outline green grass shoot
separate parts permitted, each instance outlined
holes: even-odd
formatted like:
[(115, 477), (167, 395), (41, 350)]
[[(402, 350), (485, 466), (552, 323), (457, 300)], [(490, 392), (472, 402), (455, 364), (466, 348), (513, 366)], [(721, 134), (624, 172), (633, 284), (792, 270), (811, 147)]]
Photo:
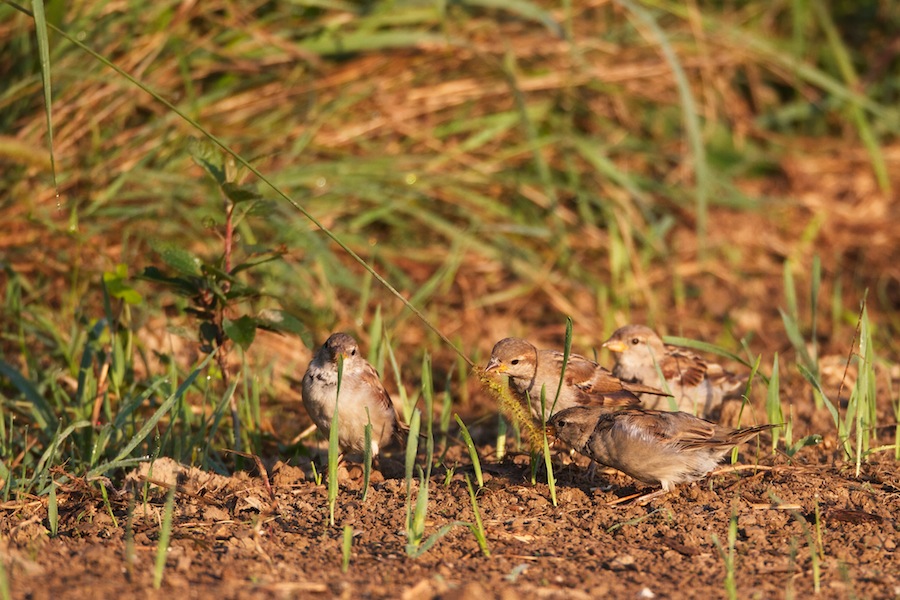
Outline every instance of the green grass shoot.
[(714, 532), (711, 536), (713, 543), (716, 547), (723, 561), (725, 570), (725, 575), (723, 584), (726, 597), (731, 600), (735, 600), (739, 597), (736, 582), (736, 564), (737, 556), (735, 546), (737, 538), (738, 517), (737, 510), (737, 504), (735, 503), (732, 508), (732, 512), (729, 522), (727, 534), (727, 547), (723, 546), (718, 536)]
[(174, 504), (176, 487), (174, 485), (169, 488), (161, 521), (155, 561), (153, 572), (153, 588), (158, 589), (161, 587), (167, 558), (172, 527)]
[(489, 557), (491, 553), (487, 541), (486, 534), (478, 505), (476, 492), (468, 475), (469, 474), (465, 474), (465, 478), (475, 520), (474, 526), (470, 528), (484, 556)]
[[(765, 408), (766, 412), (767, 422), (775, 424), (785, 423), (780, 398), (780, 383), (778, 353), (774, 354), (772, 370), (767, 389)], [(776, 428), (772, 430), (772, 452), (775, 453), (778, 445), (779, 436), (782, 434), (781, 428)], [(790, 445), (791, 443), (789, 431), (785, 428), (784, 434), (785, 438), (785, 445)]]
[(345, 525), (343, 528), (342, 545), (342, 554), (341, 573), (348, 573), (350, 563), (353, 538), (353, 528), (349, 525)]
[(50, 489), (48, 497), (48, 519), (51, 537), (56, 537), (58, 533), (59, 520), (57, 494), (57, 487), (56, 483), (52, 483)]
[(467, 427), (459, 415), (455, 413), (454, 417), (460, 429), (460, 433), (464, 441), (472, 463), (475, 475), (479, 488), (484, 487), (483, 475), (479, 456), (471, 435)]
[(337, 386), (334, 411), (331, 422), (329, 434), (327, 484), (329, 523), (333, 527), (335, 524), (334, 514), (338, 491), (338, 466), (340, 453), (339, 442), (339, 405), (340, 391), (343, 373), (343, 356), (339, 355), (337, 363)]

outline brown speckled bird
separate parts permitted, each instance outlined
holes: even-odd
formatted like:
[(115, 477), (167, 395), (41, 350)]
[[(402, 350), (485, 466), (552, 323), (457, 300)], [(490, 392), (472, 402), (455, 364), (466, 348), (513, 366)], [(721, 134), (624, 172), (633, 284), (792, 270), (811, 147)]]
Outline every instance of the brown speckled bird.
[[(397, 427), (397, 415), (391, 400), (374, 368), (361, 354), (356, 339), (345, 333), (333, 333), (315, 354), (303, 378), (302, 387), (302, 397), (304, 405), (312, 420), (325, 437), (329, 436), (336, 401), (338, 406), (338, 442), (342, 454), (363, 454), (365, 447), (364, 428), (369, 421), (372, 425), (372, 457), (377, 456), (381, 448), (389, 442)], [(338, 393), (338, 356), (344, 357), (339, 398)]]
[(700, 479), (712, 471), (730, 449), (776, 425), (765, 425), (740, 429), (725, 427), (683, 412), (669, 412), (635, 408), (611, 409), (602, 407), (575, 407), (556, 413), (548, 422), (548, 433), (569, 445), (577, 451), (599, 463), (619, 470), (639, 481), (653, 485), (660, 485), (662, 489), (639, 498), (642, 503), (672, 490), (675, 485)]
[[(674, 398), (677, 409), (704, 417), (711, 417), (726, 400), (740, 400), (747, 383), (747, 377), (736, 375), (726, 370), (719, 364), (705, 360), (686, 349), (664, 344), (661, 338), (651, 329), (642, 325), (627, 325), (617, 330), (603, 345), (613, 352), (615, 364), (611, 372), (620, 379), (657, 387), (667, 390)], [(644, 408), (667, 410), (671, 408), (670, 400), (664, 397), (643, 396)]]
[[(667, 395), (662, 391), (650, 386), (622, 382), (610, 372), (596, 363), (580, 355), (570, 354), (565, 365), (565, 376), (563, 380), (563, 353), (555, 350), (539, 350), (526, 340), (518, 338), (505, 338), (495, 344), (486, 372), (494, 371), (508, 376), (510, 388), (522, 398), (528, 397), (535, 418), (541, 418), (541, 392), (543, 388), (546, 408), (545, 420), (558, 411), (577, 406), (601, 406), (612, 407), (633, 406), (641, 404), (638, 394)], [(557, 399), (557, 392), (562, 378), (562, 385)]]

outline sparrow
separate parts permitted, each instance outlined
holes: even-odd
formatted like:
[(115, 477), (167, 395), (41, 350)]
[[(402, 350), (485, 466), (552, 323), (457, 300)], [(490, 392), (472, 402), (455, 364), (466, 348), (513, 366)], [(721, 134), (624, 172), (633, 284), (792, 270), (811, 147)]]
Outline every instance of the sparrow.
[[(613, 352), (615, 363), (611, 373), (623, 380), (666, 389), (674, 397), (677, 409), (708, 418), (714, 415), (725, 400), (739, 400), (747, 384), (747, 377), (733, 374), (715, 362), (709, 362), (685, 349), (664, 344), (660, 337), (651, 329), (642, 325), (627, 325), (614, 332), (602, 345)], [(643, 396), (644, 408), (668, 410), (671, 406), (666, 398)]]
[[(379, 454), (380, 449), (390, 441), (397, 428), (397, 416), (394, 406), (375, 369), (361, 354), (356, 339), (345, 333), (333, 333), (314, 355), (302, 380), (302, 399), (309, 416), (324, 436), (329, 436), (336, 403), (338, 407), (338, 443), (342, 454), (363, 454), (365, 450), (365, 425), (372, 422), (371, 449), (373, 458)], [(338, 392), (338, 358), (343, 358), (339, 397)]]
[[(574, 406), (599, 406), (612, 407), (635, 406), (641, 403), (638, 393), (666, 395), (663, 391), (646, 385), (623, 382), (597, 363), (577, 354), (570, 354), (566, 363), (563, 380), (563, 353), (555, 350), (539, 350), (526, 340), (518, 338), (505, 338), (494, 345), (485, 373), (494, 371), (508, 376), (510, 388), (521, 398), (529, 400), (533, 415), (544, 423), (554, 413)], [(543, 388), (545, 412), (541, 420), (541, 392)], [(557, 399), (557, 392), (562, 378), (562, 385)]]
[(672, 490), (675, 485), (700, 479), (707, 475), (732, 448), (777, 425), (768, 424), (740, 429), (725, 427), (684, 412), (670, 412), (628, 407), (615, 411), (603, 406), (572, 408), (558, 412), (548, 421), (548, 433), (596, 462), (619, 470), (640, 482), (661, 486), (661, 490), (643, 496), (638, 500), (642, 503)]

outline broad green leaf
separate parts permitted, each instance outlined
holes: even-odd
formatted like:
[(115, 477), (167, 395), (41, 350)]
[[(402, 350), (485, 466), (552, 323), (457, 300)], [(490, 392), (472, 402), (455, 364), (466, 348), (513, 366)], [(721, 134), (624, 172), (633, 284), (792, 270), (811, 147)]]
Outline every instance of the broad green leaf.
[(191, 279), (179, 277), (170, 277), (154, 266), (147, 266), (138, 278), (158, 283), (161, 283), (173, 289), (176, 293), (187, 296), (193, 296), (199, 293), (198, 279)]
[(306, 325), (298, 319), (286, 311), (277, 309), (266, 309), (259, 312), (256, 318), (259, 327), (277, 332), (290, 333), (299, 336), (302, 342), (310, 349), (314, 347), (312, 335)]
[(142, 295), (131, 287), (127, 282), (128, 277), (126, 264), (118, 264), (114, 272), (104, 272), (103, 277), (103, 281), (110, 296), (124, 300), (127, 304), (138, 305), (143, 301)]
[(262, 197), (252, 186), (244, 184), (245, 185), (239, 185), (231, 182), (227, 182), (222, 185), (222, 189), (227, 198), (235, 204), (248, 201), (260, 200)]
[(222, 152), (208, 140), (204, 139), (191, 138), (188, 143), (188, 151), (196, 164), (206, 170), (219, 186), (224, 186), (226, 182), (226, 178), (224, 162)]
[(179, 273), (183, 275), (198, 276), (202, 275), (202, 261), (197, 257), (188, 251), (178, 247), (171, 243), (155, 241), (157, 242), (151, 242), (151, 247), (158, 253), (165, 264), (174, 269)]
[(245, 315), (235, 320), (225, 319), (223, 323), (223, 329), (228, 337), (246, 351), (255, 339), (257, 321), (251, 317)]
[(0, 359), (0, 375), (9, 379), (10, 383), (22, 393), (27, 401), (31, 404), (31, 415), (34, 420), (42, 430), (46, 430), (50, 423), (55, 422), (56, 418), (53, 410), (48, 402), (44, 398), (32, 382), (21, 374), (16, 368)]

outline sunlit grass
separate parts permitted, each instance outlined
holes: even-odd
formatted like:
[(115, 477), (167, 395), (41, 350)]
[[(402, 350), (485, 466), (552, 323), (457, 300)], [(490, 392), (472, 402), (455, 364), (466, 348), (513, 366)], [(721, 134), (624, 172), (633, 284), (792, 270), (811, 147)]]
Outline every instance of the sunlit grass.
[(155, 590), (161, 588), (169, 547), (169, 543), (172, 530), (173, 515), (176, 486), (172, 485), (167, 493), (164, 510), (161, 518), (155, 559), (153, 571), (153, 586)]
[(733, 600), (739, 597), (736, 580), (737, 564), (737, 554), (735, 546), (737, 541), (738, 523), (737, 503), (735, 502), (732, 507), (731, 516), (729, 520), (726, 538), (726, 545), (722, 543), (717, 534), (713, 533), (711, 539), (717, 550), (724, 565), (725, 574), (723, 584), (725, 595), (729, 599)]
[(477, 483), (480, 488), (484, 486), (484, 480), (479, 456), (471, 435), (461, 417), (457, 414), (455, 418), (460, 429), (460, 433), (466, 446), (474, 470)]
[[(213, 134), (278, 187), (234, 223), (239, 245), (251, 254), (267, 243), (289, 253), (249, 278), (266, 292), (240, 308), (282, 306), (317, 333), (350, 326), (368, 334), (372, 364), (393, 372), (404, 419), (415, 427), (405, 454), (407, 553), (418, 557), (454, 524), (428, 535), (430, 472), (434, 464), (431, 365), (415, 359), (447, 349), (375, 278), (376, 271), (462, 351), (434, 366), (448, 377), (440, 399), (440, 444), (446, 449), (452, 414), (483, 409), (483, 393), (469, 398), (468, 376), (489, 331), (535, 327), (568, 313), (593, 336), (617, 320), (638, 318), (675, 327), (683, 317), (732, 325), (727, 306), (713, 315), (698, 311), (698, 271), (749, 279), (758, 267), (711, 250), (698, 261), (691, 242), (703, 247), (717, 225), (710, 215), (720, 204), (748, 213), (771, 206), (737, 190), (758, 185), (760, 171), (792, 174), (779, 160), (783, 149), (860, 139), (879, 187), (891, 191), (882, 143), (898, 132), (894, 74), (863, 71), (880, 48), (845, 44), (843, 25), (822, 2), (812, 8), (818, 28), (801, 37), (780, 19), (759, 18), (753, 11), (656, 0), (621, 3), (592, 28), (591, 6), (570, 6), (564, 44), (554, 14), (528, 1), (492, 10), (422, 10), (409, 19), (402, 5), (390, 21), (377, 9), (317, 7), (298, 29), (293, 6), (277, 1), (241, 17), (195, 5), (173, 20), (166, 5), (102, 20), (86, 4), (69, 7), (62, 21), (12, 15), (0, 28), (0, 57), (9, 79), (0, 91), (0, 158), (12, 165), (0, 173), (0, 188), (13, 191), (0, 209), (11, 235), (34, 231), (32, 241), (3, 245), (0, 383), (0, 477), (4, 501), (34, 493), (52, 499), (69, 475), (120, 478), (124, 472), (150, 457), (164, 456), (224, 473), (238, 467), (222, 450), (243, 447), (274, 453), (267, 413), (279, 397), (248, 349), (233, 372), (146, 342), (153, 329), (176, 329), (195, 348), (189, 303), (133, 280), (143, 267), (162, 263), (154, 242), (174, 243), (214, 267), (223, 226), (220, 191), (189, 160), (188, 137)], [(807, 257), (812, 240), (771, 252), (791, 254), (782, 271), (783, 322), (762, 325), (780, 352), (763, 354), (763, 371), (772, 363), (766, 398), (767, 419), (786, 423), (782, 440), (788, 458), (832, 434), (858, 474), (875, 452), (900, 457), (900, 393), (882, 389), (874, 368), (881, 358), (896, 362), (893, 326), (882, 305), (862, 312), (850, 359), (859, 372), (845, 398), (827, 398), (817, 367), (823, 344), (849, 339), (845, 304), (868, 271), (854, 263)], [(554, 505), (556, 500), (546, 432), (500, 379), (474, 372), (504, 416), (495, 443), (501, 461), (509, 433), (521, 431), (530, 450), (543, 452)], [(781, 405), (796, 362), (835, 428), (793, 440), (795, 388), (786, 415)], [(195, 42), (198, 26), (208, 34), (187, 53), (163, 43), (152, 57), (142, 55), (153, 35)], [(338, 498), (335, 444), (329, 439), (328, 494), (330, 520)], [(76, 41), (134, 73), (144, 92), (79, 47)], [(468, 487), (476, 522), (468, 524), (485, 556), (489, 552), (473, 486)], [(730, 529), (726, 545), (726, 592), (732, 595), (737, 556)], [(35, 157), (48, 147), (55, 170), (11, 152), (10, 139)], [(831, 324), (822, 327), (818, 304), (831, 285)], [(484, 484), (473, 440), (463, 433), (480, 488)], [(347, 247), (339, 248), (304, 217), (305, 210)], [(369, 492), (371, 455), (364, 457), (364, 500)], [(10, 596), (5, 565), (0, 564), (0, 595)], [(875, 411), (888, 395), (894, 422)], [(347, 570), (350, 549), (346, 526), (341, 567)], [(132, 569), (134, 541), (127, 534), (126, 566)], [(356, 60), (382, 57), (362, 74)], [(427, 440), (424, 463), (419, 457), (423, 418)], [(77, 35), (47, 34), (54, 22)], [(696, 232), (682, 247), (673, 233)], [(48, 524), (55, 536), (59, 520), (48, 512)], [(878, 439), (890, 426), (894, 440)], [(797, 293), (809, 281), (808, 297)]]

